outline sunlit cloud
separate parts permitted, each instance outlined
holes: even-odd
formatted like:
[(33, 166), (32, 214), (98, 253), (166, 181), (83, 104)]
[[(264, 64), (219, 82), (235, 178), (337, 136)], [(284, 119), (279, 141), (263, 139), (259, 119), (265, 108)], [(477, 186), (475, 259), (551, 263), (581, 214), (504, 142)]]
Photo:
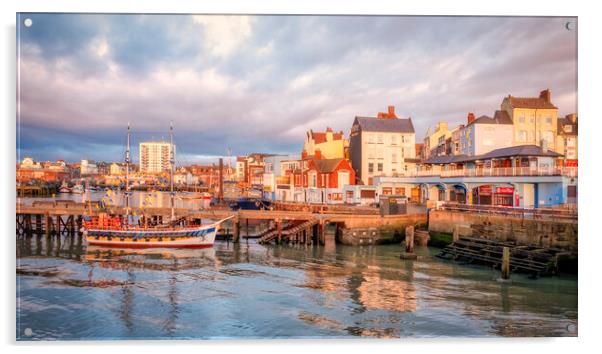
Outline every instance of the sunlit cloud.
[(229, 147), (234, 155), (253, 152), (300, 153), (306, 129), (322, 130), (328, 126), (348, 134), (355, 115), (373, 115), (393, 104), (399, 116), (412, 117), (419, 141), (429, 127), (444, 119), (452, 126), (464, 122), (467, 112), (492, 115), (506, 95), (532, 96), (549, 87), (561, 114), (576, 112), (576, 34), (565, 29), (563, 18), (463, 18), (327, 16), (292, 16), (74, 15), (32, 14), (34, 26), (20, 29), (20, 86), (22, 134), (19, 143), (22, 151), (39, 159), (78, 159), (82, 157), (110, 161), (122, 160), (125, 126), (130, 122), (139, 140), (160, 136), (174, 121), (179, 155), (187, 160), (207, 161), (224, 155)]

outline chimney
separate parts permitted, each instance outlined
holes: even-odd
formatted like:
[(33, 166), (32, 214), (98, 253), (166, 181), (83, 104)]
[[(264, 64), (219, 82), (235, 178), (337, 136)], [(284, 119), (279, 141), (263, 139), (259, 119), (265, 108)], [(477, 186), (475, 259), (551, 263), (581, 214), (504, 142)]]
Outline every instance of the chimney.
[(333, 141), (333, 132), (332, 128), (328, 127), (327, 127), (326, 131), (325, 136), (327, 142)]
[(540, 94), (539, 98), (544, 99), (546, 102), (551, 103), (551, 91), (548, 89), (541, 91)]
[(377, 118), (390, 119), (397, 118), (396, 113), (395, 115), (395, 110), (394, 106), (388, 106), (388, 110), (385, 114), (385, 112), (380, 112), (377, 114)]
[(393, 106), (388, 106), (388, 118), (397, 118), (396, 114), (395, 113), (395, 107)]
[(469, 112), (467, 118), (467, 124), (472, 124), (470, 123), (474, 122), (475, 118), (474, 114), (471, 112)]
[(545, 152), (548, 151), (548, 141), (545, 139), (541, 139), (540, 144), (541, 149)]
[(576, 113), (573, 113), (568, 115), (565, 117), (569, 119), (568, 120), (572, 123), (570, 124), (575, 124), (577, 120), (577, 116)]
[(316, 149), (315, 152), (315, 159), (319, 160), (322, 159), (321, 151), (320, 149)]

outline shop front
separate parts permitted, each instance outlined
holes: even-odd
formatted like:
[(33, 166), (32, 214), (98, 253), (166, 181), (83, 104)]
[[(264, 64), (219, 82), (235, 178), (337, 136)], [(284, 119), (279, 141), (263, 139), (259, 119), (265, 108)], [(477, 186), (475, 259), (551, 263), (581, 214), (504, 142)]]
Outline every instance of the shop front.
[(493, 205), (500, 206), (510, 206), (510, 207), (514, 206), (514, 188), (505, 186), (499, 186), (495, 187), (493, 195)]

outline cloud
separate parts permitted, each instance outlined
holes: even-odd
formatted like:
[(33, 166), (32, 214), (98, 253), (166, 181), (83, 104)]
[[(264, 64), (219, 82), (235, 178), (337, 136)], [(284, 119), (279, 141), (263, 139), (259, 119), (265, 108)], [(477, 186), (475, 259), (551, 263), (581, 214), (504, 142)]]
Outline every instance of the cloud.
[(50, 159), (83, 156), (99, 160), (120, 160), (125, 126), (130, 121), (139, 140), (162, 137), (172, 120), (175, 124), (179, 156), (191, 160), (222, 156), (229, 146), (235, 155), (255, 152), (300, 153), (304, 132), (309, 129), (320, 130), (328, 126), (348, 133), (355, 115), (373, 116), (393, 104), (401, 117), (412, 117), (419, 141), (430, 125), (442, 120), (449, 121), (450, 126), (464, 122), (467, 112), (492, 115), (506, 94), (536, 96), (543, 88), (550, 88), (561, 115), (576, 111), (576, 34), (564, 28), (565, 19), (559, 18), (294, 16), (93, 15), (35, 14), (33, 30), (21, 28), (19, 68), (21, 127), (20, 147), (38, 159)]
[(252, 35), (252, 26), (254, 18), (247, 16), (231, 16), (209, 15), (194, 15), (192, 20), (196, 23), (202, 25), (204, 32), (203, 41), (205, 48), (209, 50), (213, 55), (220, 57), (225, 57), (231, 54), (247, 39)]

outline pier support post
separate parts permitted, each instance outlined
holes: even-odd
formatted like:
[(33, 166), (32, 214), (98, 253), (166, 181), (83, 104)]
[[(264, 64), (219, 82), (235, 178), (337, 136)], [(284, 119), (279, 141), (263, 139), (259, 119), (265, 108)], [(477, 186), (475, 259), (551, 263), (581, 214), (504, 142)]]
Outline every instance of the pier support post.
[(31, 214), (27, 214), (25, 220), (26, 236), (31, 237), (33, 232), (31, 217)]
[(407, 226), (405, 230), (405, 247), (406, 253), (413, 253), (414, 251), (414, 226)]
[(234, 243), (238, 243), (239, 242), (240, 234), (240, 220), (238, 216), (233, 219), (233, 241)]
[(457, 243), (455, 242), (459, 241), (459, 226), (457, 225), (455, 225), (453, 229), (453, 239), (452, 237), (453, 243)]
[(246, 227), (246, 237), (248, 240), (249, 236), (249, 219), (247, 219), (249, 218), (245, 219)]
[(504, 280), (508, 280), (510, 277), (510, 251), (509, 247), (503, 247), (502, 261), (501, 270), (501, 278)]
[(414, 252), (414, 226), (408, 226), (405, 230), (405, 252), (400, 253), (400, 258), (406, 260), (416, 260), (417, 256)]
[(280, 244), (281, 244), (282, 236), (282, 222), (280, 219), (276, 219), (277, 237), (277, 243)]
[(60, 236), (61, 232), (61, 217), (62, 216), (58, 215), (56, 217), (56, 227), (55, 232), (57, 236)]
[(52, 223), (52, 219), (48, 212), (45, 215), (45, 236), (48, 237), (49, 237), (51, 233)]
[(324, 235), (324, 220), (320, 219), (320, 223), (318, 225), (318, 240), (317, 244), (322, 245), (325, 243), (326, 239)]
[(83, 219), (82, 215), (78, 215), (77, 218), (77, 235), (80, 236), (83, 234), (81, 230), (83, 225)]
[(40, 236), (42, 232), (42, 216), (39, 214), (35, 214), (35, 233), (38, 235), (36, 236)]

